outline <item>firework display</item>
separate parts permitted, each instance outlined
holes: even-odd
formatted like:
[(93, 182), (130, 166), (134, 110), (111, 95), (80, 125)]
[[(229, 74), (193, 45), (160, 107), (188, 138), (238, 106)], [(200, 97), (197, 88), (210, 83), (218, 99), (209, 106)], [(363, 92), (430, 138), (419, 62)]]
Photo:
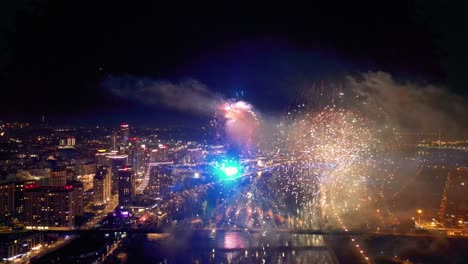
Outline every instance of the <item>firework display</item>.
[[(374, 205), (372, 185), (376, 171), (380, 170), (376, 158), (380, 154), (379, 130), (371, 120), (354, 108), (342, 104), (338, 106), (333, 100), (327, 104), (300, 104), (291, 110), (276, 126), (270, 150), (257, 150), (269, 156), (271, 160), (269, 173), (259, 174), (244, 180), (219, 207), (217, 220), (251, 228), (280, 228), (319, 229), (327, 226), (340, 227), (343, 217), (349, 220), (347, 226), (361, 227), (366, 224), (359, 220), (359, 215)], [(254, 144), (256, 134), (262, 124), (253, 110), (252, 106), (242, 101), (224, 103), (220, 108), (224, 113), (227, 141), (238, 147), (251, 150)]]
[[(291, 158), (301, 165), (301, 169), (312, 169), (317, 178), (316, 182), (319, 186), (320, 192), (320, 208), (324, 211), (332, 210), (340, 216), (353, 213), (359, 210), (368, 201), (366, 185), (369, 176), (368, 169), (374, 165), (374, 159), (378, 141), (373, 133), (372, 124), (358, 114), (346, 109), (334, 107), (326, 107), (315, 112), (298, 113), (296, 117), (291, 118), (290, 124), (285, 124), (282, 129), (288, 129), (283, 133), (286, 137), (285, 142), (285, 149), (287, 154), (292, 156)], [(302, 181), (295, 183), (306, 191), (310, 186), (301, 186), (309, 183)]]
[(244, 152), (249, 152), (253, 150), (255, 137), (258, 136), (257, 133), (259, 125), (259, 120), (251, 105), (243, 101), (228, 101), (220, 106), (219, 111), (224, 114), (225, 122), (225, 131), (227, 142), (237, 148), (242, 150)]
[[(395, 197), (390, 197), (405, 191), (403, 166), (410, 172), (415, 160), (405, 152), (400, 130), (377, 104), (369, 105), (369, 100), (350, 90), (346, 95), (339, 86), (328, 91), (313, 88), (308, 92), (303, 92), (286, 114), (273, 122), (259, 118), (251, 105), (243, 101), (227, 101), (219, 106), (215, 123), (225, 136), (224, 142), (227, 147), (238, 149), (241, 173), (231, 181), (220, 181), (219, 199), (214, 211), (213, 223), (217, 228), (228, 229), (256, 230), (266, 234), (271, 231), (340, 230), (345, 233), (352, 231), (376, 233), (408, 232), (411, 225), (411, 215), (395, 208)], [(365, 263), (369, 261), (370, 256), (361, 237), (347, 236)]]

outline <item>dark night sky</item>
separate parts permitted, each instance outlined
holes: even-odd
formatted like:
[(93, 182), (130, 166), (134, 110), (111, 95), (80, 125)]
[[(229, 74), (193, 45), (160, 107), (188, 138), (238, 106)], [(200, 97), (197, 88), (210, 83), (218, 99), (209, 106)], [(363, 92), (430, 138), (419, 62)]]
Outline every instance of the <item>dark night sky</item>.
[(463, 86), (468, 80), (468, 43), (465, 30), (467, 9), (461, 6), (434, 4), (424, 1), (413, 1), (409, 4), (352, 2), (347, 4), (338, 3), (304, 6), (239, 5), (234, 2), (224, 6), (205, 5), (197, 6), (165, 6), (152, 1), (140, 1), (138, 5), (113, 1), (37, 1), (2, 1), (0, 8), (0, 84), (2, 88), (0, 107), (0, 119), (11, 120), (15, 119), (38, 120), (43, 112), (56, 123), (97, 124), (113, 124), (125, 120), (131, 123), (157, 126), (168, 121), (173, 124), (196, 120), (192, 116), (158, 107), (147, 107), (112, 97), (101, 85), (103, 79), (110, 75), (130, 75), (175, 81), (187, 78), (194, 78), (208, 85), (210, 89), (230, 96), (240, 89), (246, 91), (246, 98), (264, 112), (277, 112), (283, 110), (291, 100), (293, 87), (300, 87), (301, 80), (339, 79), (345, 75), (371, 70), (380, 70), (392, 73), (396, 77), (427, 81), (447, 85), (453, 92), (467, 96)]

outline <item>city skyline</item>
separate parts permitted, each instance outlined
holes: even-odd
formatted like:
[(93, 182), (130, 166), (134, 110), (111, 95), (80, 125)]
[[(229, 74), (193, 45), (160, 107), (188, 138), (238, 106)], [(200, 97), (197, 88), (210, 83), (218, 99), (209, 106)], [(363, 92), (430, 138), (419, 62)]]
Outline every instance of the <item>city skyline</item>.
[(81, 3), (38, 0), (0, 3), (0, 228), (0, 263), (293, 263), (461, 263), (468, 258), (468, 96), (466, 89), (468, 62), (464, 7), (453, 4), (419, 1), (386, 4), (365, 2), (243, 5), (237, 3), (180, 5), (172, 6), (151, 1), (124, 3), (107, 2)]

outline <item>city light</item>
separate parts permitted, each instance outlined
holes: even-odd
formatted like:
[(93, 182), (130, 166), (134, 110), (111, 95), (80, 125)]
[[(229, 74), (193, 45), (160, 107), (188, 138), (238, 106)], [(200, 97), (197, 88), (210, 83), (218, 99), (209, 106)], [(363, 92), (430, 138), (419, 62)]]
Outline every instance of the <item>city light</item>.
[[(173, 263), (418, 263), (423, 262), (458, 263), (468, 258), (468, 124), (468, 96), (463, 86), (468, 80), (467, 50), (460, 44), (460, 24), (446, 18), (463, 16), (464, 7), (390, 3), (386, 8), (365, 4), (286, 6), (261, 5), (272, 12), (241, 14), (252, 5), (232, 10), (219, 10), (211, 5), (183, 10), (147, 4), (130, 5), (102, 4), (91, 9), (52, 4), (38, 6), (29, 1), (21, 6), (23, 11), (38, 10), (41, 16), (22, 15), (19, 28), (4, 19), (0, 27), (16, 34), (6, 34), (8, 43), (27, 43), (14, 50), (0, 51), (3, 88), (0, 119), (0, 264), (37, 262), (126, 263), (162, 262)], [(74, 35), (76, 17), (80, 18), (86, 10), (86, 34)], [(40, 44), (27, 45), (41, 35)], [(123, 16), (123, 23), (107, 23)]]
[(418, 224), (421, 224), (421, 218), (422, 210), (420, 209), (418, 209), (417, 212), (419, 216), (418, 220)]

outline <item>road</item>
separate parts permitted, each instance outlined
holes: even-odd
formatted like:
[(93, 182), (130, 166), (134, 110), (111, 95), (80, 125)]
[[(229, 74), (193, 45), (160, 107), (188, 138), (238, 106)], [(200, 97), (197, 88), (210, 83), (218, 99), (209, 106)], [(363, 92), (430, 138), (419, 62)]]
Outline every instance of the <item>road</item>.
[(106, 206), (103, 211), (92, 218), (92, 219), (81, 226), (81, 229), (83, 229), (87, 230), (95, 228), (96, 225), (105, 218), (108, 214), (109, 213), (114, 212), (114, 211), (118, 204), (118, 199), (116, 195), (114, 195), (110, 201)]
[(69, 236), (65, 236), (67, 237), (62, 239), (58, 240), (54, 243), (35, 251), (32, 251), (28, 252), (28, 253), (25, 257), (14, 260), (13, 263), (22, 263), (20, 264), (26, 263), (30, 263), (30, 260), (34, 258), (39, 258), (66, 245), (78, 237), (77, 235), (73, 235)]

